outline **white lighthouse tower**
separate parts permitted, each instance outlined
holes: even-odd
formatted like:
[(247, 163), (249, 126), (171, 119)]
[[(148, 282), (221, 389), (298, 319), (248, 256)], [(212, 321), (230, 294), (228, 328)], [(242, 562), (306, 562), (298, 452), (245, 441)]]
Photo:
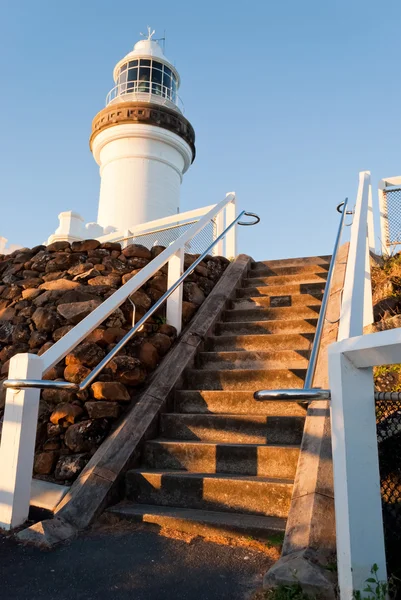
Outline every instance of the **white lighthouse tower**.
[(149, 30), (147, 38), (136, 43), (133, 50), (117, 63), (113, 73), (115, 85), (107, 96), (105, 108), (97, 114), (93, 121), (90, 147), (94, 157), (100, 168), (101, 183), (97, 223), (104, 228), (112, 226), (120, 231), (140, 223), (179, 213), (180, 186), (183, 176), (195, 158), (195, 136), (193, 128), (187, 119), (183, 116), (177, 91), (180, 84), (180, 77), (174, 66), (166, 59), (160, 46), (152, 37), (154, 33)]

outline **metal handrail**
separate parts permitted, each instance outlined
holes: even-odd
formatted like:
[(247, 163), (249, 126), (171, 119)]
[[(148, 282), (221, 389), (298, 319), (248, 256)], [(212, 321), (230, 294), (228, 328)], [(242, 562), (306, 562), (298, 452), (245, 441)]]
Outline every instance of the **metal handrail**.
[(353, 211), (347, 211), (348, 197), (346, 200), (338, 205), (336, 210), (340, 212), (341, 216), (329, 269), (325, 288), (313, 343), (305, 379), (303, 389), (269, 390), (259, 390), (254, 393), (254, 398), (261, 401), (274, 399), (287, 400), (291, 401), (296, 400), (305, 402), (318, 399), (323, 400), (329, 399), (330, 395), (330, 391), (312, 387), (321, 341), (328, 303), (331, 291), (331, 287), (345, 219), (347, 214), (353, 214)]
[[(80, 384), (63, 381), (37, 380), (31, 380), (7, 379), (2, 383), (5, 388), (17, 389), (30, 388), (63, 389), (78, 392), (83, 391), (87, 388), (114, 357), (143, 325), (150, 316), (155, 312), (195, 269), (198, 265), (209, 253), (212, 249), (236, 224), (244, 226), (255, 225), (260, 222), (260, 218), (255, 214), (243, 210), (191, 265), (161, 297), (149, 310), (116, 345), (108, 354), (92, 371)], [(240, 219), (244, 216), (248, 216), (256, 218), (253, 222), (241, 222)]]

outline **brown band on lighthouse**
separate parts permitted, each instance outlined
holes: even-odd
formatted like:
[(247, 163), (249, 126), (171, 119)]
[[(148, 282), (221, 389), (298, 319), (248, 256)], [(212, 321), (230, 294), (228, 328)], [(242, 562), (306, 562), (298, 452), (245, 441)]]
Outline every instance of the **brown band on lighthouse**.
[(97, 134), (106, 129), (115, 125), (124, 124), (146, 124), (161, 127), (178, 135), (190, 146), (193, 154), (192, 163), (195, 158), (195, 133), (193, 128), (189, 121), (182, 115), (164, 106), (156, 104), (144, 102), (123, 102), (109, 105), (97, 114), (93, 120), (92, 125), (92, 131), (89, 143), (91, 151), (93, 141)]

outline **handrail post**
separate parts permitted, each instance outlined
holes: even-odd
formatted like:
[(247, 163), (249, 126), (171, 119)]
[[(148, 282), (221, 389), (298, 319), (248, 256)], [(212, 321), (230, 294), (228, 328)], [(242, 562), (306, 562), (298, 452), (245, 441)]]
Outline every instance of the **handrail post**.
[[(228, 232), (226, 236), (225, 249), (225, 257), (229, 259), (234, 259), (237, 255), (237, 241), (236, 236), (237, 232), (235, 227)], [(235, 193), (227, 193), (226, 197), (232, 194), (233, 198), (231, 202), (226, 205), (225, 209), (225, 213), (226, 223), (230, 223), (235, 220), (236, 216), (236, 198)]]
[(129, 239), (132, 234), (132, 232), (128, 229), (124, 231), (123, 235), (123, 239), (121, 242), (121, 247), (122, 249), (126, 248), (129, 244)]
[(371, 182), (369, 182), (368, 203), (368, 244), (370, 252), (375, 253), (375, 246), (376, 248), (375, 239), (374, 218), (373, 211), (372, 188)]
[[(7, 391), (0, 450), (0, 467), (1, 471), (0, 482), (0, 528), (8, 530), (18, 526), (25, 522), (29, 514), (32, 475), (35, 446), (40, 393), (40, 389), (26, 389), (16, 390), (8, 389)], [(32, 354), (25, 353), (13, 356), (10, 361), (9, 377), (21, 379), (41, 379), (43, 371), (43, 362), (42, 358)]]
[(337, 558), (340, 594), (341, 600), (352, 600), (355, 590), (362, 591), (370, 574), (370, 570), (374, 564), (378, 564), (378, 577), (380, 581), (387, 581), (381, 499), (374, 391), (372, 368), (357, 368), (344, 352), (347, 343), (354, 340), (345, 340), (329, 346), (329, 374), (331, 393), (331, 418), (336, 529)]
[[(215, 218), (216, 228), (213, 238), (214, 239), (220, 236), (223, 232), (225, 228), (225, 210), (221, 210)], [(215, 246), (213, 250), (213, 256), (223, 256), (224, 252), (224, 241), (222, 238)]]
[[(168, 297), (166, 305), (166, 319), (168, 324), (175, 327), (179, 336), (182, 328), (182, 309), (183, 283)], [(169, 259), (168, 264), (167, 289), (169, 289), (180, 277), (183, 273), (184, 265), (184, 248), (181, 248)]]
[(367, 321), (372, 322), (371, 315), (372, 296), (367, 293), (367, 285), (366, 281), (368, 277), (370, 283), (370, 264), (367, 260), (369, 251), (367, 226), (368, 220), (370, 171), (364, 171), (359, 173), (359, 184), (354, 216), (352, 225), (349, 251), (344, 285), (342, 305), (342, 313), (339, 327), (338, 340), (342, 340), (352, 336), (363, 334), (363, 328)]

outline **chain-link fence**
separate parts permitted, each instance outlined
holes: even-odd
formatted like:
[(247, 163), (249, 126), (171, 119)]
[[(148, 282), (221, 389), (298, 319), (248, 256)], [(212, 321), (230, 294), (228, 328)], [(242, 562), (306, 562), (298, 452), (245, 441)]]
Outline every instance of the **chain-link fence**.
[(384, 243), (388, 246), (397, 245), (401, 244), (401, 188), (395, 188), (393, 189), (385, 189), (383, 192), (383, 198), (384, 226), (385, 231), (384, 232), (385, 238)]
[[(378, 448), (379, 452), (380, 477), (383, 517), (388, 573), (398, 578), (401, 578), (401, 564), (400, 560), (401, 552), (401, 400), (394, 395), (398, 399), (390, 400), (376, 400), (376, 413)], [(395, 597), (401, 597), (401, 581), (397, 581), (398, 595)]]
[[(126, 244), (140, 244), (150, 249), (157, 244), (166, 247), (177, 239), (193, 226), (196, 221), (192, 221), (182, 224), (174, 225), (167, 227), (138, 234), (134, 236), (126, 238)], [(212, 242), (216, 239), (217, 230), (214, 218), (196, 235), (185, 245), (185, 252), (192, 254), (200, 254), (205, 251)]]

